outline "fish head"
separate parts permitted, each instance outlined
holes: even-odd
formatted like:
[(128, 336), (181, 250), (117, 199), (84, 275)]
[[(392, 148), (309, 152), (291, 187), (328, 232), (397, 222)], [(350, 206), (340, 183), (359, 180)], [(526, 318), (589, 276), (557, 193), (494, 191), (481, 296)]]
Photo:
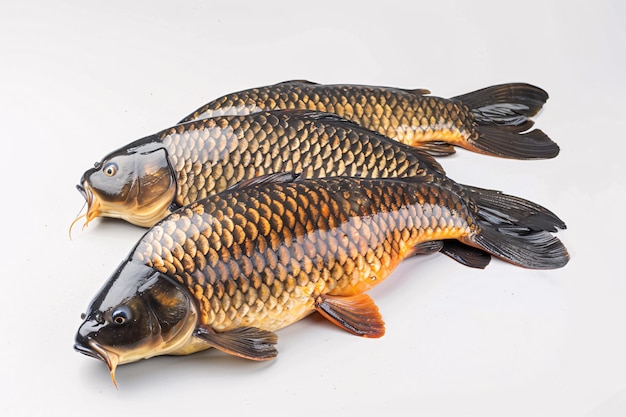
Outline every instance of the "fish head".
[(176, 176), (169, 160), (167, 150), (161, 146), (150, 144), (143, 146), (124, 148), (110, 154), (84, 173), (77, 188), (87, 202), (86, 225), (95, 218), (101, 216), (107, 217), (120, 218), (138, 226), (147, 227), (151, 226), (167, 215), (177, 192)]
[(150, 267), (130, 261), (125, 261), (98, 293), (82, 316), (83, 321), (76, 334), (74, 348), (79, 352), (102, 361), (108, 366), (113, 383), (117, 386), (115, 379), (115, 370), (118, 365), (156, 356), (174, 353), (187, 347), (192, 341), (198, 318), (197, 307), (187, 291), (180, 284)]

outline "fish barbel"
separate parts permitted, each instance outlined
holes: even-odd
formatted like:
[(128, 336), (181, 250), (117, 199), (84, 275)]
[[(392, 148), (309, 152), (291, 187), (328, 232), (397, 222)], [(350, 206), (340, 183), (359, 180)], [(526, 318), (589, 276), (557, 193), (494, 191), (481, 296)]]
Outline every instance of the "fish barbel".
[(332, 114), (307, 111), (288, 110), (257, 113), (240, 116), (219, 116), (178, 125), (131, 143), (109, 154), (84, 173), (77, 187), (88, 203), (86, 218), (88, 222), (99, 216), (117, 217), (140, 226), (149, 227), (177, 208), (226, 189), (239, 182), (259, 176), (288, 171), (298, 173), (310, 178), (342, 175), (373, 178), (386, 177), (430, 176), (436, 181), (446, 184), (483, 209), (482, 213), (490, 216), (492, 220), (527, 228), (554, 231), (558, 228), (565, 228), (565, 223), (544, 207), (524, 199), (494, 191), (456, 183), (446, 176), (443, 168), (432, 156), (421, 150), (398, 142)]
[(400, 179), (362, 179), (343, 177), (307, 179), (284, 173), (259, 178), (198, 201), (176, 211), (147, 231), (89, 305), (76, 337), (75, 350), (106, 362), (113, 378), (117, 365), (164, 354), (184, 355), (213, 347), (236, 356), (256, 360), (271, 359), (277, 355), (275, 331), (293, 323), (316, 311), (340, 327), (356, 335), (375, 338), (384, 335), (384, 324), (374, 301), (364, 293), (387, 278), (400, 262), (419, 246), (430, 241), (453, 239), (487, 252), (510, 263), (526, 268), (549, 269), (563, 267), (570, 258), (563, 244), (548, 232), (539, 231), (523, 235), (513, 234), (478, 219), (475, 209), (454, 192), (424, 176)]
[(320, 84), (303, 80), (293, 80), (224, 95), (202, 106), (181, 120), (182, 123), (214, 116), (243, 114), (278, 109), (303, 109), (334, 113), (384, 135), (409, 145), (421, 147), (438, 157), (454, 153), (454, 145), (470, 151), (498, 157), (517, 159), (548, 159), (558, 155), (560, 147), (539, 129), (528, 131), (535, 124), (531, 118), (539, 112), (548, 98), (548, 94), (541, 88), (525, 83), (511, 83), (492, 86), (451, 98), (432, 97), (428, 90), (345, 84)]

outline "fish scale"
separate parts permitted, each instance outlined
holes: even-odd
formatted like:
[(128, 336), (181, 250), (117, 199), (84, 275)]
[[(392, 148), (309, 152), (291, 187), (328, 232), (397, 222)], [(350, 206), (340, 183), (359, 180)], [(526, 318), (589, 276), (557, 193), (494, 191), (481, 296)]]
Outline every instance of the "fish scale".
[[(175, 200), (179, 206), (183, 206), (233, 185), (242, 180), (275, 172), (297, 172), (309, 177), (322, 177), (328, 175), (348, 175), (391, 176), (416, 175), (442, 171), (439, 165), (422, 154), (400, 149), (392, 142), (386, 142), (374, 136), (365, 144), (357, 126), (334, 126), (328, 123), (317, 123), (315, 118), (301, 118), (296, 115), (266, 113), (243, 120), (238, 117), (200, 120), (184, 126), (179, 126), (162, 132), (158, 140), (167, 149), (169, 158), (177, 173), (178, 192)], [(246, 140), (230, 140), (231, 136)]]
[(313, 311), (317, 297), (323, 294), (347, 296), (362, 293), (385, 278), (412, 247), (421, 241), (468, 234), (476, 228), (459, 197), (451, 193), (441, 193), (431, 184), (390, 183), (383, 181), (362, 184), (352, 179), (334, 179), (317, 184), (301, 181), (289, 184), (268, 184), (261, 188), (235, 190), (188, 206), (148, 232), (134, 251), (132, 258), (171, 276), (187, 287), (201, 308), (202, 323), (211, 326), (217, 331), (227, 331), (236, 327), (249, 326), (270, 330), (281, 328)]
[(416, 247), (451, 238), (522, 267), (542, 269), (558, 268), (567, 264), (569, 256), (562, 243), (545, 230), (517, 234), (481, 220), (460, 195), (425, 176), (391, 179), (369, 179), (342, 177), (308, 179), (292, 174), (280, 173), (253, 179), (175, 211), (150, 229), (140, 240), (92, 301), (76, 336), (75, 350), (106, 362), (113, 380), (117, 365), (164, 354), (185, 355), (213, 347), (247, 359), (266, 360), (277, 356), (275, 331), (317, 311), (329, 321), (354, 334), (366, 337), (380, 337), (385, 333), (384, 323), (374, 302), (365, 292), (387, 278), (402, 259), (412, 254)]
[[(332, 114), (293, 110), (250, 114), (246, 116), (224, 116), (190, 122), (139, 140), (112, 153), (94, 168), (85, 172), (78, 188), (88, 202), (86, 217), (87, 223), (98, 215), (122, 218), (139, 226), (151, 226), (177, 208), (261, 175), (285, 172), (299, 173), (310, 178), (343, 175), (357, 177), (393, 177), (426, 176), (463, 196), (468, 204), (483, 218), (491, 223), (504, 225), (516, 233), (525, 233), (535, 230), (555, 231), (566, 224), (547, 209), (527, 200), (495, 191), (462, 185), (449, 179), (437, 161), (425, 152), (392, 140)], [(444, 243), (441, 252), (466, 265), (482, 268), (490, 261), (481, 251), (469, 251), (466, 247)], [(433, 252), (431, 245), (424, 253)]]
[(271, 110), (291, 110), (296, 109), (334, 113), (402, 143), (421, 148), (436, 156), (445, 156), (455, 152), (455, 146), (483, 154), (514, 159), (542, 159), (555, 157), (559, 152), (559, 146), (539, 129), (528, 131), (534, 124), (531, 118), (536, 116), (548, 98), (548, 94), (540, 88), (524, 83), (512, 83), (492, 86), (451, 98), (443, 98), (430, 95), (429, 90), (346, 84), (319, 84), (304, 80), (293, 80), (227, 94), (204, 105), (182, 119), (181, 123), (206, 118), (225, 115), (242, 115)]
[(298, 82), (287, 82), (269, 86), (256, 88), (224, 96), (201, 107), (180, 121), (181, 123), (211, 117), (226, 115), (242, 115), (264, 110), (287, 109), (311, 110), (334, 113), (340, 116), (357, 122), (362, 126), (407, 144), (413, 145), (431, 140), (454, 141), (464, 138), (471, 141), (478, 135), (473, 126), (474, 121), (470, 109), (461, 103), (434, 97), (422, 95), (423, 90), (409, 91), (400, 89), (351, 85), (345, 86), (332, 86)]

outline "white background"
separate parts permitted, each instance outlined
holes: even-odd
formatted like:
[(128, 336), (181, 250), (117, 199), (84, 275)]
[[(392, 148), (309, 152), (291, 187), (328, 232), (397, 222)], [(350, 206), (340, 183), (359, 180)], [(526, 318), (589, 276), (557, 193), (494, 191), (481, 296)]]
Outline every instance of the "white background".
[[(92, 416), (139, 415), (171, 416), (246, 415), (308, 416), (313, 415), (532, 416), (626, 416), (626, 276), (624, 272), (625, 134), (626, 7), (623, 1), (384, 1), (353, 2), (191, 1), (19, 1), (0, 5), (0, 157), (1, 191), (0, 412), (3, 416), (38, 415)], [(185, 357), (155, 358), (118, 368), (119, 391), (113, 387), (104, 364), (73, 351), (73, 339), (83, 310), (143, 231), (118, 221), (96, 221), (83, 231), (76, 227), (71, 241), (67, 229), (84, 202), (75, 187), (83, 171), (112, 149), (171, 125), (203, 103), (226, 93), (290, 79), (306, 79), (322, 83), (354, 83), (430, 89), (434, 95), (449, 97), (494, 84), (516, 81), (533, 83), (547, 90), (551, 97), (536, 123), (561, 146), (561, 155), (549, 161), (510, 161), (461, 152), (440, 161), (454, 180), (529, 198), (550, 208), (566, 221), (569, 229), (558, 233), (573, 257), (565, 268), (553, 271), (528, 271), (494, 260), (485, 271), (468, 269), (439, 254), (405, 261), (386, 282), (371, 291), (387, 324), (387, 334), (380, 340), (357, 339), (314, 315), (279, 332), (279, 357), (270, 363), (254, 363), (211, 351)]]

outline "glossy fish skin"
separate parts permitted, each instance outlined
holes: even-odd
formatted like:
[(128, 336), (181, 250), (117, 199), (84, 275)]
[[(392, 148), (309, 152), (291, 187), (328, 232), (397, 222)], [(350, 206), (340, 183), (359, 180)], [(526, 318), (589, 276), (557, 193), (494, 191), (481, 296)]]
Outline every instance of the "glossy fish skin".
[(500, 157), (518, 159), (542, 159), (555, 157), (559, 152), (559, 147), (539, 129), (527, 132), (533, 125), (531, 118), (537, 114), (548, 99), (548, 94), (540, 88), (524, 83), (512, 83), (493, 86), (448, 99), (429, 95), (430, 91), (421, 89), (410, 90), (398, 88), (347, 84), (325, 85), (303, 80), (293, 80), (233, 93), (220, 97), (202, 106), (181, 120), (181, 123), (221, 115), (247, 114), (262, 111), (281, 109), (303, 109), (334, 113), (388, 137), (413, 146), (420, 146), (438, 156), (454, 153), (453, 145), (475, 152)]
[(398, 143), (333, 115), (306, 111), (279, 111), (241, 116), (228, 116), (206, 119), (175, 126), (129, 144), (109, 154), (83, 175), (78, 188), (88, 201), (88, 222), (97, 216), (118, 217), (140, 226), (149, 227), (169, 213), (171, 208), (180, 207), (234, 185), (240, 181), (267, 174), (289, 171), (312, 177), (347, 175), (369, 177), (431, 175), (444, 176), (444, 170), (431, 156), (422, 151)]
[[(113, 376), (116, 365), (160, 354), (186, 354), (212, 347), (249, 359), (264, 360), (276, 356), (276, 336), (273, 332), (317, 311), (334, 323), (352, 333), (367, 337), (381, 337), (384, 333), (384, 323), (373, 301), (363, 293), (384, 280), (415, 246), (432, 240), (453, 239), (477, 247), (516, 265), (529, 268), (550, 269), (565, 266), (569, 256), (560, 241), (545, 231), (522, 236), (513, 236), (479, 220), (461, 197), (425, 177), (401, 179), (359, 179), (344, 177), (313, 179), (297, 179), (290, 174), (276, 174), (214, 195), (176, 211), (147, 232), (90, 305), (76, 338), (76, 350), (107, 362)], [(164, 328), (178, 330), (169, 332), (162, 345), (156, 344), (155, 325), (145, 326), (144, 333), (133, 324), (144, 322), (146, 313), (156, 317), (171, 317)], [(122, 323), (113, 322), (120, 311), (127, 313)], [(146, 312), (136, 306), (155, 305)]]
[(179, 125), (134, 142), (108, 155), (93, 168), (85, 172), (78, 187), (88, 201), (87, 221), (99, 216), (119, 217), (137, 225), (150, 227), (176, 207), (180, 207), (254, 177), (285, 171), (300, 173), (307, 178), (341, 175), (368, 177), (397, 177), (431, 175), (435, 181), (445, 184), (481, 208), (493, 220), (528, 228), (555, 231), (566, 226), (561, 220), (547, 209), (526, 200), (494, 191), (460, 185), (445, 176), (444, 170), (431, 156), (420, 150), (397, 142), (334, 115), (307, 111), (277, 111), (241, 116), (222, 116)]

